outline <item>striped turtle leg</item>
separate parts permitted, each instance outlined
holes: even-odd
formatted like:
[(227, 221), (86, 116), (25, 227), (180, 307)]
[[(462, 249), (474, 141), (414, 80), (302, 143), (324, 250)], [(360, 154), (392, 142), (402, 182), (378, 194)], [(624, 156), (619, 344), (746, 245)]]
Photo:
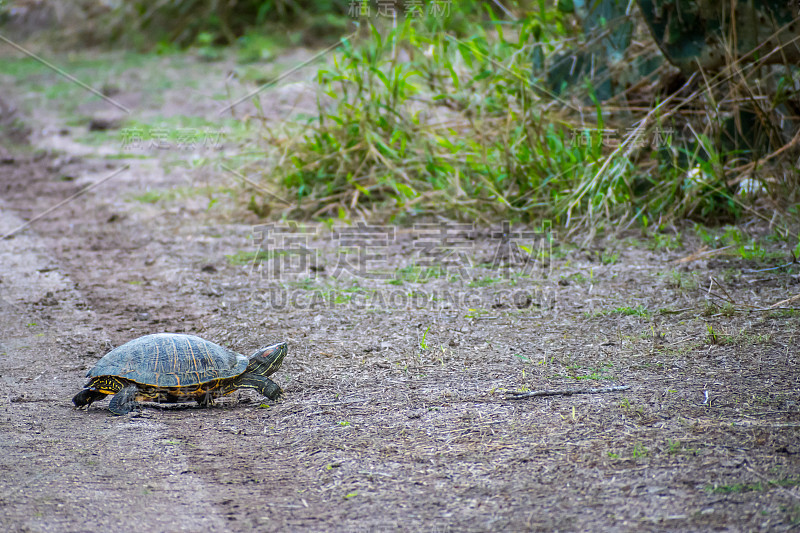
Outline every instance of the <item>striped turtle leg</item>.
[(113, 396), (109, 404), (109, 410), (116, 415), (123, 415), (128, 413), (135, 409), (141, 408), (136, 401), (136, 396), (138, 391), (138, 387), (132, 383), (123, 388)]
[(279, 385), (270, 379), (264, 376), (246, 372), (235, 381), (235, 388), (248, 388), (257, 390), (258, 392), (272, 400), (277, 400), (282, 396), (283, 392)]
[(214, 398), (212, 393), (209, 391), (204, 394), (194, 397), (199, 405), (205, 407), (209, 407), (213, 406), (213, 402)]
[(105, 398), (106, 394), (101, 392), (89, 389), (84, 389), (73, 397), (72, 401), (76, 407), (88, 406), (95, 401)]

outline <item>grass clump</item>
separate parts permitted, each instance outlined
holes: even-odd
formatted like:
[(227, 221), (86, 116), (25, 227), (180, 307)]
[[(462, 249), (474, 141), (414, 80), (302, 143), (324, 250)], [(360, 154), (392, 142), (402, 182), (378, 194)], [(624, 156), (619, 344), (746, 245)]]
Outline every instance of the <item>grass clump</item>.
[(278, 181), (297, 199), (295, 213), (314, 217), (335, 216), (342, 212), (367, 215), (376, 210), (392, 218), (443, 211), (485, 220), (499, 214), (514, 214), (516, 218), (528, 219), (538, 212), (553, 212), (549, 206), (562, 204), (562, 191), (569, 190), (602, 162), (601, 143), (571, 145), (569, 131), (545, 118), (529, 88), (529, 60), (524, 56), (533, 25), (519, 24), (505, 34), (499, 22), (491, 32), (482, 29), (470, 39), (460, 39), (441, 32), (429, 32), (409, 19), (385, 35), (373, 27), (369, 41), (360, 48), (347, 41), (332, 67), (319, 71), (318, 81), (323, 92), (334, 102), (330, 108), (320, 104), (319, 117), (309, 126), (311, 130), (283, 152), (292, 154), (277, 170)]
[(716, 484), (706, 486), (706, 491), (716, 494), (732, 494), (750, 492), (754, 491), (759, 492), (767, 490), (773, 487), (794, 487), (800, 485), (800, 479), (792, 478), (783, 478), (785, 479), (770, 480), (765, 483), (760, 482), (750, 483), (737, 483), (720, 485)]
[[(536, 52), (563, 51), (564, 41), (579, 42), (583, 37), (572, 18), (554, 6), (513, 2), (503, 15), (476, 3), (455, 7), (453, 18), (400, 18), (396, 27), (382, 30), (373, 25), (362, 43), (346, 40), (329, 65), (318, 72), (318, 114), (289, 139), (270, 130), (265, 136), (275, 146), (276, 167), (265, 171), (265, 178), (288, 190), (295, 203), (287, 214), (321, 219), (375, 217), (392, 220), (443, 213), (456, 218), (489, 222), (501, 217), (526, 222), (545, 217), (568, 225), (577, 221), (597, 227), (612, 221), (659, 227), (668, 219), (732, 220), (751, 210), (756, 199), (785, 207), (796, 201), (797, 169), (786, 168), (741, 193), (736, 173), (742, 170), (742, 154), (728, 149), (719, 137), (723, 112), (708, 107), (708, 102), (726, 101), (743, 90), (742, 83), (716, 79), (715, 85), (694, 80), (672, 93), (655, 83), (643, 92), (601, 101), (588, 79), (557, 95), (533, 76)], [(682, 245), (679, 235), (661, 238), (656, 246), (670, 251)], [(608, 131), (617, 132), (615, 143), (609, 143)], [(639, 107), (634, 101), (656, 102)], [(701, 125), (698, 117), (712, 117)]]
[(249, 265), (270, 260), (273, 256), (269, 251), (259, 250), (257, 251), (239, 251), (233, 254), (226, 255), (225, 257), (229, 264), (238, 266)]

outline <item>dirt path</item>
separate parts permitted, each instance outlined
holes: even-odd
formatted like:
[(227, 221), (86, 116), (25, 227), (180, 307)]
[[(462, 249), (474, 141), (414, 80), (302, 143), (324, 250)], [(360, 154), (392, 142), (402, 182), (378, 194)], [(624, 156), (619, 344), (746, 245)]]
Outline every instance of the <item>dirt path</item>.
[[(1, 480), (3, 530), (72, 531), (86, 528), (115, 529), (123, 521), (146, 525), (150, 530), (197, 529), (224, 530), (226, 521), (212, 505), (202, 515), (196, 512), (209, 498), (201, 479), (191, 474), (186, 458), (173, 447), (168, 424), (141, 418), (110, 424), (103, 415), (87, 428), (87, 414), (69, 408), (69, 397), (75, 387), (74, 377), (109, 346), (107, 330), (87, 303), (69, 273), (53, 254), (53, 242), (29, 231), (2, 242), (0, 262), (3, 266), (0, 326), (3, 356), (0, 365), (3, 402)], [(34, 205), (38, 195), (45, 202), (76, 187), (50, 187), (54, 161), (19, 158), (4, 173), (5, 199), (22, 190)], [(10, 205), (6, 200), (0, 209), (0, 234), (21, 225), (23, 220), (11, 213)]]
[[(403, 229), (385, 249), (384, 266), (398, 284), (337, 273), (342, 257), (329, 239), (309, 240), (319, 253), (317, 269), (277, 280), (251, 270), (249, 259), (258, 249), (251, 220), (231, 203), (211, 209), (203, 195), (165, 196), (153, 203), (134, 200), (145, 191), (164, 191), (199, 183), (192, 171), (133, 160), (131, 169), (7, 240), (0, 241), (0, 410), (0, 526), (7, 531), (71, 531), (135, 526), (144, 530), (505, 531), (790, 530), (800, 523), (800, 408), (798, 401), (798, 313), (705, 312), (700, 286), (716, 275), (734, 300), (764, 306), (796, 292), (796, 278), (780, 271), (748, 276), (737, 261), (697, 262), (683, 269), (668, 262), (697, 248), (653, 252), (629, 242), (605, 241), (580, 250), (559, 242), (545, 271), (521, 278), (516, 262), (491, 267), (499, 241), (484, 231), (469, 243), (467, 277), (433, 275), (425, 284), (413, 279), (414, 233)], [(147, 408), (141, 416), (110, 417), (103, 402), (86, 411), (73, 410), (69, 398), (82, 387), (84, 374), (105, 351), (137, 336), (160, 331), (197, 334), (245, 353), (269, 342), (287, 339), (291, 351), (275, 380), (285, 388), (285, 400), (272, 406), (245, 392), (208, 410), (191, 406)], [(123, 166), (116, 160), (36, 155), (18, 147), (0, 154), (0, 234)], [(602, 386), (630, 384), (626, 393), (506, 401), (504, 390)], [(211, 185), (222, 186), (226, 177), (203, 175)]]

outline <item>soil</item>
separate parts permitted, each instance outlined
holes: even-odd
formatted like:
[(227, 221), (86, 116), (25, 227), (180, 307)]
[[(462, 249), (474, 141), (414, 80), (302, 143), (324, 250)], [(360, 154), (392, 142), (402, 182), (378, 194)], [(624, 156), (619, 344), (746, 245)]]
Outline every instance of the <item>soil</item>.
[[(450, 228), (460, 245), (444, 272), (419, 279), (423, 227), (399, 227), (346, 244), (346, 227), (278, 225), (269, 230), (232, 195), (164, 194), (153, 202), (136, 199), (144, 193), (231, 186), (230, 176), (202, 167), (166, 167), (151, 160), (81, 157), (64, 142), (55, 149), (44, 131), (59, 130), (60, 122), (47, 114), (20, 117), (29, 124), (33, 146), (25, 145), (26, 129), (5, 137), (0, 152), (0, 233), (5, 233), (129, 163), (131, 167), (0, 242), (0, 525), (4, 531), (80, 531), (130, 527), (150, 531), (210, 530), (215, 531), (790, 531), (800, 526), (800, 422), (797, 311), (765, 309), (797, 292), (797, 269), (750, 272), (764, 266), (720, 253), (678, 263), (703, 245), (688, 229), (675, 247), (658, 247), (634, 233), (584, 241), (556, 229), (548, 260), (529, 270), (497, 229)], [(285, 339), (290, 353), (274, 379), (285, 389), (284, 399), (274, 404), (250, 392), (236, 393), (212, 406), (147, 404), (139, 414), (110, 416), (104, 401), (78, 411), (70, 400), (82, 388), (86, 371), (108, 350), (138, 336), (158, 332), (192, 333), (247, 354), (262, 346)], [(623, 392), (511, 399), (508, 391), (592, 388), (627, 384)], [(311, 262), (296, 268), (303, 248), (292, 244), (271, 255), (256, 253), (274, 245), (266, 231), (304, 235)], [(366, 275), (360, 274), (366, 242), (378, 250)], [(769, 228), (749, 227), (750, 234), (769, 234)], [(779, 241), (771, 249), (790, 255)]]

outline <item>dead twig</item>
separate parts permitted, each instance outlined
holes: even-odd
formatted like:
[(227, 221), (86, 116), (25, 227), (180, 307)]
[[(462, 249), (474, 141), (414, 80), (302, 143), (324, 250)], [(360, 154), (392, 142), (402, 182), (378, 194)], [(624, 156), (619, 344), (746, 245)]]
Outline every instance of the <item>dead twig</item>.
[[(733, 305), (737, 304), (724, 287), (714, 276), (710, 277), (711, 281), (719, 287), (724, 293), (727, 301), (731, 303)], [(709, 292), (710, 294), (710, 289)]]
[(775, 309), (780, 307), (784, 307), (786, 304), (790, 304), (800, 300), (800, 294), (799, 294), (778, 302), (770, 306), (769, 309)]
[(744, 273), (757, 273), (780, 269), (789, 267), (796, 264), (800, 264), (798, 260), (793, 251), (791, 253), (792, 261), (788, 263), (778, 266), (760, 269), (755, 270), (751, 269), (745, 269), (741, 271)]
[(700, 259), (704, 258), (708, 258), (721, 253), (726, 250), (733, 247), (735, 245), (730, 245), (723, 247), (709, 250), (707, 246), (703, 246), (697, 251), (688, 256), (672, 261), (675, 263), (685, 263), (694, 261)]
[(630, 389), (630, 386), (613, 386), (609, 387), (586, 389), (569, 389), (547, 390), (524, 392), (516, 392), (512, 391), (506, 393), (506, 399), (513, 400), (523, 399), (532, 397), (553, 396), (569, 396), (577, 394), (593, 394), (615, 392), (622, 391)]

